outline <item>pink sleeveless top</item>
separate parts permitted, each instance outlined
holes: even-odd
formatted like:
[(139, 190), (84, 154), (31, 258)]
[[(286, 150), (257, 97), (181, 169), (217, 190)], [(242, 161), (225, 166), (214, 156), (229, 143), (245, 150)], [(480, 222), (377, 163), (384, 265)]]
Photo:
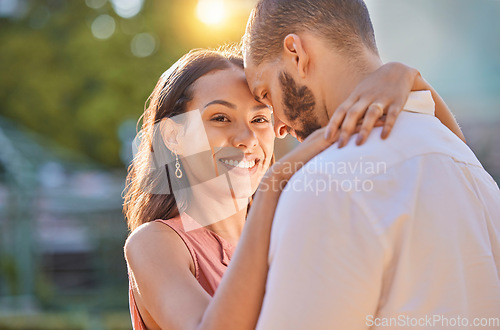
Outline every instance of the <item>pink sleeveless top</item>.
[[(184, 242), (190, 253), (193, 259), (195, 270), (194, 276), (207, 293), (213, 296), (218, 286), (231, 258), (235, 248), (214, 232), (202, 227), (186, 214), (182, 214), (182, 221), (180, 216), (167, 220), (154, 220), (168, 226), (176, 232)], [(141, 317), (134, 298), (132, 290), (129, 285), (129, 301), (131, 318), (134, 330), (146, 330), (146, 327)], [(191, 230), (185, 230), (185, 228), (198, 228)]]

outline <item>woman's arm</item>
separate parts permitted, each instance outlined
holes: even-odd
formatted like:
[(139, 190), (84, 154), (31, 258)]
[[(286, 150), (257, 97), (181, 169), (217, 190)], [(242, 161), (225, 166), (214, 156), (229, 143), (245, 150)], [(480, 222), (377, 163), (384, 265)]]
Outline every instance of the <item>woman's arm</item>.
[[(355, 132), (355, 126), (363, 119), (363, 125), (357, 139), (358, 144), (364, 143), (369, 133), (382, 115), (386, 114), (382, 138), (388, 137), (398, 116), (405, 104), (411, 91), (424, 90), (430, 90), (436, 105), (435, 114), (438, 119), (461, 139), (465, 142), (465, 139), (453, 115), (441, 97), (421, 76), (418, 70), (396, 62), (392, 62), (383, 65), (377, 70), (369, 75), (355, 88), (346, 101), (341, 104), (330, 119), (325, 138), (330, 139), (340, 135), (338, 146), (342, 147), (346, 145), (349, 139)], [(378, 104), (382, 107), (370, 107), (374, 104)]]
[(417, 73), (412, 90), (429, 90), (431, 93), (436, 106), (435, 107), (435, 115), (441, 122), (441, 123), (447, 127), (465, 143), (467, 142), (453, 114), (444, 101), (441, 97), (427, 81), (422, 77), (417, 70)]
[(324, 139), (325, 127), (314, 132), (301, 144), (272, 166), (263, 179), (259, 187), (247, 218), (246, 224), (237, 249), (212, 302), (205, 313), (199, 329), (255, 329), (258, 320), (264, 295), (268, 269), (268, 255), (271, 227), (276, 207), (282, 190), (293, 174), (290, 170), (296, 171), (309, 160), (329, 146), (332, 143)]

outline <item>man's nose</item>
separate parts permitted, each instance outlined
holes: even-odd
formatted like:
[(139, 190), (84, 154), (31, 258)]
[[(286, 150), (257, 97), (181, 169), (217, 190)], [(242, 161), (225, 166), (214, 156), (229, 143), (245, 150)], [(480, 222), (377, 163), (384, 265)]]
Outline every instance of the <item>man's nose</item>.
[(284, 124), (279, 118), (275, 116), (274, 119), (274, 129), (276, 137), (281, 139), (285, 138), (288, 133), (287, 130), (287, 125)]

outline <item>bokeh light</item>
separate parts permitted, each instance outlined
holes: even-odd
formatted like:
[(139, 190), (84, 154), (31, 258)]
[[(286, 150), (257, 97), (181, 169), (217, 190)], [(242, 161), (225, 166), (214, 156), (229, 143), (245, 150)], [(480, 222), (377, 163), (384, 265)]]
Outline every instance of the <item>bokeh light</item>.
[(106, 39), (110, 38), (113, 34), (116, 26), (115, 21), (112, 16), (106, 15), (104, 14), (97, 17), (93, 22), (91, 26), (91, 30), (94, 36), (99, 39)]
[(131, 18), (137, 15), (141, 10), (144, 3), (144, 0), (111, 0), (111, 3), (115, 11), (120, 17), (127, 18)]
[(153, 54), (156, 48), (156, 40), (151, 34), (147, 33), (140, 33), (133, 38), (131, 42), (131, 50), (133, 54), (138, 57), (147, 57)]
[(106, 0), (86, 0), (85, 2), (87, 6), (94, 9), (98, 9), (105, 5), (105, 3), (108, 1)]

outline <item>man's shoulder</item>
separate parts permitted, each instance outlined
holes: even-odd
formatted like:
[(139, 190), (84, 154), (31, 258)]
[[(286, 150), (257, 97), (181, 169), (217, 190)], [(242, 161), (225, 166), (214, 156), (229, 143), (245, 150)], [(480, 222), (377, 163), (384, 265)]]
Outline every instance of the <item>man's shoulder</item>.
[(422, 114), (404, 112), (400, 115), (390, 136), (384, 140), (380, 137), (383, 128), (374, 128), (365, 144), (361, 146), (355, 145), (355, 136), (351, 138), (348, 144), (343, 148), (339, 149), (336, 143), (309, 161), (303, 170), (307, 173), (314, 173), (331, 175), (334, 169), (336, 174), (341, 174), (348, 172), (352, 175), (358, 176), (362, 174), (375, 175), (386, 169), (413, 158), (430, 154), (442, 154), (447, 155), (459, 161), (481, 166), (478, 160), (468, 146), (464, 143), (447, 128), (434, 116)]

